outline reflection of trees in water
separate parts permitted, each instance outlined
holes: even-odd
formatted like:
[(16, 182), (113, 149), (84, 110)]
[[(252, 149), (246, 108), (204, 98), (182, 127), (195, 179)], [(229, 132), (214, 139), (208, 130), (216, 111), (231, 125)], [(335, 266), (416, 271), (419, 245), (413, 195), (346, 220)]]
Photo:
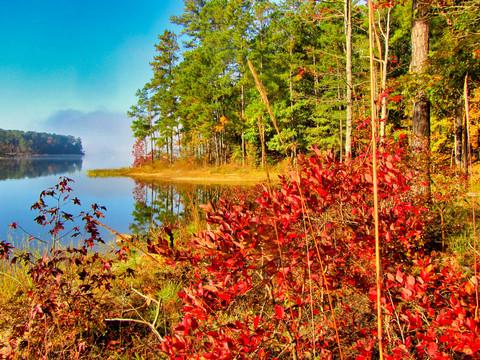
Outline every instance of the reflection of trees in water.
[(81, 171), (83, 160), (83, 156), (38, 156), (34, 157), (22, 157), (0, 158), (0, 180), (11, 179), (33, 178), (51, 175), (70, 173)]
[(223, 192), (223, 187), (216, 185), (201, 185), (185, 184), (163, 183), (147, 183), (136, 180), (136, 185), (133, 191), (133, 196), (136, 201), (132, 215), (134, 221), (129, 225), (129, 229), (135, 234), (147, 234), (151, 228), (173, 224), (177, 221), (182, 222), (189, 222), (193, 217), (195, 212), (200, 213), (199, 205), (205, 204), (209, 202), (216, 202)]

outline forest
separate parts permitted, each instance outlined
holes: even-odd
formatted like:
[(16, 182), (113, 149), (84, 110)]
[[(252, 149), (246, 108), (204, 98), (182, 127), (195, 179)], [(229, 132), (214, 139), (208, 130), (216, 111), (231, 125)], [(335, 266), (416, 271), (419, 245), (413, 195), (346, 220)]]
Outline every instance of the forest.
[(16, 155), (41, 155), (52, 154), (73, 155), (84, 155), (81, 139), (68, 135), (60, 135), (40, 132), (11, 130), (6, 130), (0, 129), (0, 155), (5, 155), (9, 156)]
[[(315, 145), (322, 149), (333, 149), (338, 155), (355, 154), (361, 140), (360, 129), (369, 122), (370, 106), (368, 7), (364, 2), (342, 1), (284, 1), (277, 3), (266, 1), (186, 0), (183, 14), (171, 17), (171, 22), (181, 27), (179, 35), (167, 30), (159, 35), (151, 65), (153, 73), (151, 80), (137, 92), (138, 103), (131, 107), (132, 129), (137, 142), (134, 153), (138, 157), (150, 158), (165, 156), (170, 162), (175, 157), (183, 156), (218, 165), (230, 162), (256, 165), (301, 153)], [(480, 13), (478, 0), (462, 1), (445, 0), (383, 1), (374, 3), (374, 33), (375, 109), (377, 114), (379, 133), (382, 139), (395, 138), (402, 135), (426, 137), (435, 156), (460, 165), (466, 151), (465, 138), (474, 153), (478, 153), (479, 65), (479, 28)], [(469, 95), (471, 130), (465, 127), (464, 91)]]

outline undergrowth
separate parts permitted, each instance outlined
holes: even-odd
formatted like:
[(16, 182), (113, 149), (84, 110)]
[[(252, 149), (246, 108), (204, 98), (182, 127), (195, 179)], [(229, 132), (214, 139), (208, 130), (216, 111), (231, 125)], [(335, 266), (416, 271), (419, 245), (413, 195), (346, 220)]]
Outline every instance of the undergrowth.
[[(213, 204), (205, 205), (203, 219), (197, 214), (191, 218), (195, 225), (188, 228), (166, 225), (140, 238), (128, 238), (121, 248), (111, 252), (97, 252), (95, 246), (103, 241), (98, 232), (102, 215), (100, 206), (92, 205), (89, 212), (79, 212), (85, 228), (75, 228), (73, 234), (82, 238), (79, 247), (60, 248), (55, 240), (66, 228), (73, 215), (64, 213), (60, 205), (70, 201), (81, 204), (77, 198), (70, 199), (70, 179), (63, 179), (53, 188), (42, 193), (35, 207), (40, 213), (37, 222), (52, 229), (52, 245), (44, 255), (18, 250), (2, 241), (0, 278), (3, 286), (0, 318), (1, 344), (0, 355), (6, 359), (153, 359), (378, 359), (375, 300), (376, 296), (373, 223), (371, 155), (365, 154), (347, 162), (339, 162), (332, 153), (324, 154), (315, 148), (311, 155), (299, 158), (298, 164), (282, 177), (279, 186), (232, 192)], [(480, 356), (478, 308), (478, 281), (472, 232), (471, 203), (477, 199), (467, 194), (456, 175), (432, 176), (432, 195), (427, 201), (412, 193), (416, 177), (401, 147), (388, 145), (379, 156), (380, 235), (381, 239), (383, 340), (385, 359), (474, 359)], [(47, 205), (46, 198), (55, 198), (56, 205)]]

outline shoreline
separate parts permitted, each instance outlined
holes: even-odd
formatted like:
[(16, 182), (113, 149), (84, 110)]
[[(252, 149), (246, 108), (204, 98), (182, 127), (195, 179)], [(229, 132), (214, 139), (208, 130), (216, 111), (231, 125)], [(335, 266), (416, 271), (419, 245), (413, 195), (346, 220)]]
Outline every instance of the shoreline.
[[(181, 164), (161, 167), (154, 164), (135, 168), (103, 169), (95, 169), (87, 171), (87, 176), (92, 177), (129, 177), (134, 179), (150, 181), (187, 183), (238, 185), (247, 184), (251, 185), (260, 183), (267, 182), (267, 172), (263, 169), (255, 169), (229, 166), (229, 165), (218, 167), (185, 168), (185, 164)], [(281, 172), (277, 168), (269, 169), (270, 181), (274, 183), (279, 181), (278, 176)]]
[(39, 157), (52, 157), (56, 156), (69, 157), (81, 157), (85, 156), (85, 153), (81, 154), (62, 154), (64, 153), (52, 154), (48, 153), (44, 154), (25, 154), (17, 153), (13, 154), (11, 153), (9, 154), (0, 154), (0, 159), (3, 158), (3, 159), (12, 158), (26, 158), (30, 157), (34, 158)]

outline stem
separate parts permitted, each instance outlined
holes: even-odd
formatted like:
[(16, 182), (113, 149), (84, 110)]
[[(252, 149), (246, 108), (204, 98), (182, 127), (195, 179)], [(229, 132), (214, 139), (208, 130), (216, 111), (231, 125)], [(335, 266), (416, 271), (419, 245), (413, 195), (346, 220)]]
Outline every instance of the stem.
[[(331, 292), (327, 282), (325, 269), (320, 251), (315, 235), (311, 219), (307, 211), (306, 204), (301, 188), (299, 171), (297, 166), (296, 172), (297, 176), (296, 183), (299, 191), (302, 207), (303, 212), (307, 218), (310, 230), (312, 236), (319, 261), (322, 278), (326, 290), (333, 322), (335, 330), (337, 343), (339, 351), (340, 359), (342, 360), (344, 359), (341, 344), (338, 327), (332, 301)], [(307, 265), (308, 263), (308, 252), (307, 254)]]
[(373, 166), (372, 170), (373, 174), (374, 215), (375, 227), (375, 250), (376, 272), (377, 309), (377, 328), (378, 336), (379, 356), (380, 360), (383, 360), (383, 346), (382, 342), (383, 338), (382, 331), (381, 293), (382, 289), (381, 284), (381, 261), (380, 254), (379, 231), (378, 208), (378, 195), (377, 172), (377, 156), (376, 133), (376, 117), (375, 94), (374, 61), (373, 47), (374, 47), (372, 32), (374, 20), (372, 0), (368, 0), (369, 10), (369, 40), (370, 62), (370, 75), (371, 97), (371, 116), (372, 132)]
[(163, 341), (163, 338), (158, 332), (153, 325), (149, 323), (146, 321), (136, 319), (126, 318), (113, 318), (111, 319), (105, 319), (105, 321), (110, 321), (129, 322), (133, 322), (143, 324), (149, 327), (152, 331), (157, 337), (160, 341)]
[[(475, 284), (476, 303), (475, 316), (475, 320), (478, 321), (478, 315), (480, 304), (478, 284), (477, 255), (477, 246), (476, 223), (476, 212), (475, 205), (476, 199), (472, 198), (473, 227), (474, 266)], [(464, 90), (465, 105), (466, 117), (466, 130), (465, 128), (467, 134), (466, 138), (468, 142), (466, 148), (469, 152), (470, 168), (472, 172), (472, 154), (470, 153), (469, 138), (469, 130), (470, 126), (469, 109), (468, 86), (468, 72), (465, 77)], [(473, 192), (473, 173), (471, 173), (470, 176), (470, 187)]]
[(248, 65), (251, 71), (255, 81), (258, 90), (260, 94), (262, 99), (266, 106), (269, 114), (276, 130), (281, 144), (284, 148), (284, 143), (282, 137), (272, 110), (265, 90), (259, 80), (254, 67), (250, 60), (247, 60)]

